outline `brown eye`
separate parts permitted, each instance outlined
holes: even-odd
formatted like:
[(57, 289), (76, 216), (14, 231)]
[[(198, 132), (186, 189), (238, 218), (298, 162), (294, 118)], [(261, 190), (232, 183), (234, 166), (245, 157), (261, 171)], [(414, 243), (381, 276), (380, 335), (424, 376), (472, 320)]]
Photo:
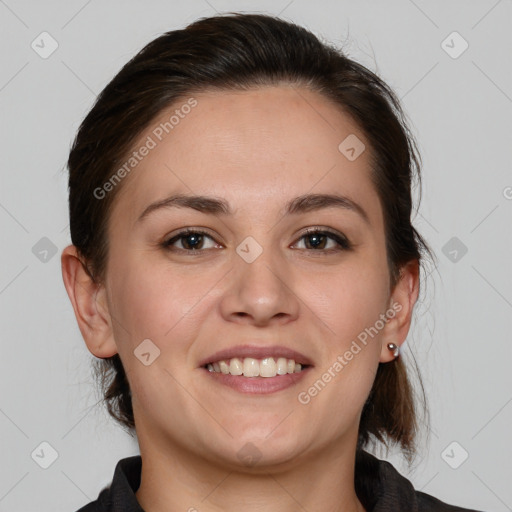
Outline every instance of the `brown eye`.
[[(171, 250), (197, 251), (210, 248), (214, 248), (216, 244), (214, 243), (209, 247), (205, 247), (206, 240), (208, 239), (215, 242), (211, 236), (204, 232), (199, 230), (185, 230), (163, 243), (164, 247)], [(178, 246), (174, 245), (178, 242)]]
[[(316, 229), (312, 229), (305, 233), (299, 240), (305, 240), (305, 250), (310, 250), (319, 252), (324, 251), (328, 252), (342, 250), (348, 250), (352, 247), (347, 239), (339, 234), (328, 231)], [(330, 240), (331, 246), (328, 246)]]

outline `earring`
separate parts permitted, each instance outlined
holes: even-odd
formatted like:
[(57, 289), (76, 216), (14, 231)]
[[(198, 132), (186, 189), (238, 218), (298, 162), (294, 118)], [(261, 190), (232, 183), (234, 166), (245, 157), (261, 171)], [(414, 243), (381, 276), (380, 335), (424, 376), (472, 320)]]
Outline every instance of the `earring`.
[(395, 358), (399, 356), (400, 352), (400, 349), (396, 344), (392, 343), (388, 343), (387, 346), (388, 349), (393, 352), (393, 354)]

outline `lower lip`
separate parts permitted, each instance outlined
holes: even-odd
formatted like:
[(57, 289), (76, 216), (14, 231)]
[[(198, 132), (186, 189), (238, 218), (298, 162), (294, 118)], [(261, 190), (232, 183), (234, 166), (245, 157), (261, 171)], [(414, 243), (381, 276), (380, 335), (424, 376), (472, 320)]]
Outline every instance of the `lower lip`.
[(289, 388), (300, 382), (312, 367), (307, 367), (298, 373), (279, 375), (272, 377), (251, 377), (237, 376), (228, 374), (224, 374), (220, 372), (211, 372), (206, 369), (202, 369), (209, 374), (212, 379), (219, 383), (230, 387), (238, 392), (252, 394), (269, 394)]

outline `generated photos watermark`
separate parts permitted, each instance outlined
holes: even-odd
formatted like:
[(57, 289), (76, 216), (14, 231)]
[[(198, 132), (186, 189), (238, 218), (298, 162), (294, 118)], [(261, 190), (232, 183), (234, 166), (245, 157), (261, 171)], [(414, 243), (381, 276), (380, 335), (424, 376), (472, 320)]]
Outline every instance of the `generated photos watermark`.
[(196, 99), (192, 97), (174, 111), (167, 121), (162, 122), (152, 130), (151, 135), (148, 135), (144, 143), (138, 149), (133, 151), (131, 155), (103, 185), (94, 189), (93, 194), (96, 199), (101, 200), (105, 198), (133, 169), (137, 167), (142, 160), (162, 141), (164, 137), (172, 131), (191, 111), (198, 103)]
[(357, 339), (352, 341), (350, 348), (343, 353), (343, 355), (338, 355), (334, 363), (305, 391), (301, 391), (297, 396), (299, 403), (306, 405), (325, 388), (328, 383), (337, 376), (362, 349), (368, 343), (369, 339), (373, 339), (384, 327), (387, 321), (395, 317), (397, 313), (402, 310), (402, 306), (399, 302), (394, 302), (391, 307), (387, 309), (385, 313), (381, 313), (378, 320), (371, 326), (366, 328), (358, 334)]

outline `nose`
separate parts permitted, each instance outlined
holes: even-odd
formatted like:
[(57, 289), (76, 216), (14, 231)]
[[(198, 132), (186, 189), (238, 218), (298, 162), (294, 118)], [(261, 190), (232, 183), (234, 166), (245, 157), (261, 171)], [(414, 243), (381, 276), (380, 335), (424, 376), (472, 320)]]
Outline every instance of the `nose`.
[(228, 281), (221, 303), (221, 313), (225, 320), (243, 324), (251, 324), (258, 327), (262, 327), (271, 324), (282, 325), (292, 321), (298, 317), (300, 306), (300, 300), (294, 289), (293, 276), (284, 259), (270, 249), (264, 249), (262, 253), (253, 261), (249, 263), (238, 255), (234, 256), (234, 267), (227, 277)]

